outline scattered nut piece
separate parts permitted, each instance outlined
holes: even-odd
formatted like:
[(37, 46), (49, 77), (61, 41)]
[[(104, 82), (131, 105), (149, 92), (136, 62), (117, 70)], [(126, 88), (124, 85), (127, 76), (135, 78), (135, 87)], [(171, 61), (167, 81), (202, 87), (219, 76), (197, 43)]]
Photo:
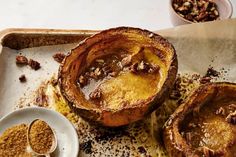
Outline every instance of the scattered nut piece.
[(100, 99), (102, 95), (101, 91), (98, 87), (98, 89), (95, 89), (94, 91), (89, 94), (89, 97), (92, 99)]
[(58, 63), (62, 63), (62, 62), (66, 55), (60, 52), (57, 53), (53, 55), (54, 60), (58, 62)]
[(102, 59), (97, 59), (96, 62), (98, 63), (102, 63), (100, 64), (104, 63), (104, 60)]
[(215, 155), (215, 151), (205, 146), (203, 146), (202, 149), (202, 151), (205, 157), (213, 157)]
[(136, 73), (138, 72), (138, 63), (137, 62), (133, 64), (132, 64), (130, 68), (131, 72)]
[(104, 66), (102, 69), (103, 73), (106, 75), (107, 75), (112, 72), (112, 68), (109, 66)]
[(135, 73), (140, 72), (144, 72), (153, 73), (159, 70), (161, 68), (158, 66), (147, 63), (143, 61), (139, 62), (141, 63), (136, 63), (132, 64), (130, 68), (131, 72)]
[(115, 77), (115, 75), (116, 77), (118, 73), (114, 71), (110, 73), (109, 72), (109, 76)]
[(16, 64), (21, 65), (28, 65), (28, 60), (25, 56), (19, 55), (17, 56), (16, 57)]
[(226, 120), (227, 122), (232, 124), (235, 125), (236, 125), (236, 109), (234, 112), (229, 114), (226, 118)]
[(94, 73), (96, 76), (100, 76), (102, 74), (100, 68), (96, 68), (94, 72)]
[(127, 55), (129, 56), (123, 58), (121, 61), (121, 63), (122, 67), (127, 66), (131, 64), (131, 59), (132, 59), (131, 55)]
[(22, 83), (26, 82), (26, 78), (24, 74), (20, 76), (19, 79), (21, 83)]
[(154, 73), (160, 70), (160, 67), (156, 65), (151, 65), (148, 71), (148, 73)]
[(216, 115), (225, 115), (225, 109), (222, 107), (221, 107), (216, 111)]
[(79, 78), (79, 83), (81, 87), (85, 86), (86, 85), (88, 80), (87, 79), (87, 78), (81, 75)]
[(29, 61), (29, 65), (32, 69), (37, 70), (41, 68), (40, 63), (31, 59)]

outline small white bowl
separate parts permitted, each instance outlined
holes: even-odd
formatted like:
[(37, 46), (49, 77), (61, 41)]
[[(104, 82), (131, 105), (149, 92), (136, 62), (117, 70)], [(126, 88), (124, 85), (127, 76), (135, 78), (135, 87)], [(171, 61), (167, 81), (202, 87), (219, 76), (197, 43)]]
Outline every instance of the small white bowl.
[[(214, 1), (216, 4), (218, 8), (219, 14), (219, 16), (220, 20), (229, 19), (231, 18), (233, 12), (233, 8), (231, 3), (230, 0), (214, 0)], [(173, 0), (169, 0), (169, 11), (172, 24), (175, 26), (181, 25), (195, 23), (193, 22), (188, 20), (182, 17), (174, 10), (173, 5)], [(208, 22), (210, 22), (209, 20)]]
[(58, 143), (57, 148), (53, 154), (57, 157), (76, 157), (78, 156), (79, 148), (79, 141), (77, 133), (74, 127), (70, 122), (69, 120), (59, 113), (52, 110), (47, 109), (38, 107), (30, 107), (28, 108), (20, 109), (12, 112), (0, 119), (0, 135), (8, 128), (22, 123), (29, 124), (35, 119), (40, 119), (46, 122), (52, 127), (56, 134)]

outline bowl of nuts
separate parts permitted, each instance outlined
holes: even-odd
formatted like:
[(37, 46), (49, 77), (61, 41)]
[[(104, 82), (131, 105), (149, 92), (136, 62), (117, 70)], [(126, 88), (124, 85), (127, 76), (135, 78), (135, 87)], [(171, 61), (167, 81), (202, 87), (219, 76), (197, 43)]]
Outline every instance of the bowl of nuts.
[(170, 0), (170, 16), (172, 23), (174, 26), (186, 24), (197, 23), (211, 21), (226, 19), (227, 19), (231, 18), (233, 10), (230, 0)]

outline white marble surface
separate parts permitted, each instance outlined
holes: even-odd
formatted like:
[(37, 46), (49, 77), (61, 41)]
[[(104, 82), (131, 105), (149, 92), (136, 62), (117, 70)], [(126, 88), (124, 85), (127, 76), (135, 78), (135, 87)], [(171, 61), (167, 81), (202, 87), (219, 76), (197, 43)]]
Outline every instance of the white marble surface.
[[(169, 17), (169, 0), (0, 0), (0, 30), (7, 28), (47, 28), (70, 29), (104, 29), (123, 25), (128, 26), (132, 26), (144, 28), (152, 30), (156, 30), (173, 27)], [(232, 17), (236, 17), (236, 0), (231, 0), (235, 11)]]

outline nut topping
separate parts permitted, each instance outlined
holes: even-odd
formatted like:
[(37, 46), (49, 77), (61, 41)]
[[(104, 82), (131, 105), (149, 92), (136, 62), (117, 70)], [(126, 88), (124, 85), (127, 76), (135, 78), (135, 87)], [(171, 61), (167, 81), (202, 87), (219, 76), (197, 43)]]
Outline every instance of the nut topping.
[(41, 68), (40, 63), (31, 59), (29, 61), (29, 65), (32, 69), (37, 70)]
[(92, 99), (100, 99), (102, 95), (101, 91), (98, 87), (98, 89), (95, 89), (94, 91), (89, 94), (89, 97)]
[(87, 83), (87, 78), (81, 75), (79, 78), (79, 83), (81, 87), (85, 86)]
[(141, 63), (137, 63), (137, 62), (133, 64), (132, 64), (130, 68), (131, 72), (135, 73), (142, 72), (149, 73), (153, 73), (159, 70), (160, 68), (159, 66), (155, 66), (150, 64), (143, 61), (139, 62)]
[(17, 56), (16, 57), (16, 64), (21, 65), (28, 65), (28, 60), (25, 56), (19, 55)]
[(236, 123), (236, 109), (234, 112), (229, 114), (226, 118), (226, 120), (227, 122), (232, 124), (235, 125)]
[(202, 151), (204, 155), (204, 157), (214, 157), (215, 153), (215, 151), (205, 146), (203, 146), (202, 149)]
[(64, 54), (60, 52), (57, 53), (53, 55), (54, 60), (58, 62), (58, 63), (62, 63), (63, 59), (65, 58), (65, 54)]
[(222, 107), (221, 107), (216, 111), (216, 115), (225, 115), (226, 113), (225, 114), (225, 109)]
[(131, 64), (131, 59), (132, 59), (131, 55), (127, 55), (129, 56), (125, 57), (121, 60), (121, 64), (123, 67), (128, 65)]
[(219, 19), (219, 12), (218, 12), (216, 3), (212, 0), (174, 0), (173, 3), (173, 7), (176, 12), (182, 17), (190, 21), (194, 22), (198, 22), (211, 21)]

